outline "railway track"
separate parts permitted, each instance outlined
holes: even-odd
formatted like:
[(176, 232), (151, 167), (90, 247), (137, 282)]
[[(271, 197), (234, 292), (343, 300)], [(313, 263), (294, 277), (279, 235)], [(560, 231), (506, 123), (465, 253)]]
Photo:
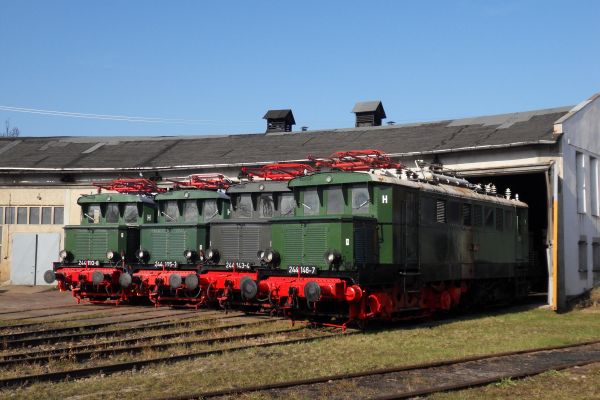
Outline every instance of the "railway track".
[(161, 397), (154, 400), (180, 400), (189, 399), (228, 398), (244, 393), (262, 393), (274, 398), (284, 398), (290, 395), (313, 398), (326, 391), (328, 399), (346, 399), (348, 395), (347, 388), (360, 388), (361, 392), (352, 394), (353, 397), (367, 398), (379, 400), (404, 399), (425, 396), (440, 392), (457, 390), (489, 384), (510, 378), (517, 379), (539, 374), (551, 370), (558, 370), (580, 366), (600, 361), (600, 339), (576, 344), (500, 353), (433, 362), (339, 375), (333, 375), (261, 385), (246, 386), (213, 391), (208, 391), (172, 397)]
[[(59, 358), (66, 355), (77, 358), (79, 354), (92, 353), (102, 355), (105, 350), (108, 353), (116, 349), (115, 353), (121, 352), (121, 349), (114, 347), (121, 346), (132, 345), (122, 349), (132, 349), (137, 347), (141, 348), (149, 345), (139, 345), (140, 342), (170, 339), (186, 335), (190, 336), (204, 334), (213, 334), (218, 332), (269, 324), (279, 320), (273, 319), (261, 319), (260, 321), (246, 322), (237, 322), (217, 327), (206, 327), (173, 331), (142, 336), (138, 336), (134, 338), (105, 341), (98, 343), (73, 346), (47, 350), (40, 350), (7, 354), (0, 354), (0, 368), (20, 363), (48, 362), (52, 359)], [(188, 341), (179, 341), (176, 343), (188, 343)]]
[[(138, 360), (114, 363), (95, 366), (85, 367), (53, 372), (13, 377), (0, 379), (0, 387), (8, 387), (18, 385), (27, 385), (35, 382), (48, 381), (56, 382), (66, 379), (86, 377), (100, 373), (107, 374), (141, 368), (146, 366), (164, 363), (169, 363), (186, 360), (211, 356), (257, 348), (266, 348), (275, 346), (302, 343), (326, 339), (339, 336), (342, 333), (336, 332), (334, 333), (330, 330), (326, 332), (320, 332), (315, 336), (295, 338), (289, 338), (268, 342), (236, 346), (211, 350), (194, 351), (181, 354), (171, 355)], [(239, 335), (230, 339), (225, 337), (220, 338), (204, 339), (216, 342), (226, 342), (234, 339), (239, 340), (249, 339), (249, 336)], [(303, 332), (307, 328), (295, 330), (284, 330), (287, 332)], [(352, 334), (352, 332), (344, 334)]]
[(147, 315), (137, 316), (133, 318), (121, 319), (117, 319), (119, 316), (110, 316), (105, 318), (107, 321), (88, 324), (77, 325), (65, 327), (58, 327), (36, 330), (17, 332), (0, 335), (0, 341), (13, 341), (17, 339), (35, 336), (54, 335), (62, 333), (75, 332), (83, 330), (94, 330), (121, 323), (127, 323), (152, 320), (163, 318), (175, 318), (185, 316), (198, 315), (198, 312), (192, 312), (171, 314), (163, 312), (154, 315), (149, 316)]
[[(105, 310), (100, 309), (81, 311), (73, 311), (66, 313), (46, 316), (33, 316), (15, 320), (0, 320), (1, 323), (8, 323), (8, 324), (0, 328), (1, 331), (5, 332), (17, 329), (30, 328), (37, 326), (46, 326), (59, 324), (67, 322), (79, 322), (105, 318), (129, 315), (136, 315), (156, 312), (155, 308), (140, 309), (138, 308), (123, 308), (122, 310), (106, 313)], [(23, 320), (31, 322), (18, 323), (12, 324), (13, 321), (21, 321)], [(39, 321), (30, 321), (38, 318), (42, 319)], [(54, 317), (50, 320), (44, 318), (50, 317)], [(6, 334), (0, 332), (0, 336)], [(70, 314), (77, 314), (74, 316)]]
[[(43, 331), (47, 335), (37, 336), (39, 333), (32, 333), (33, 337), (29, 337), (18, 339), (10, 339), (6, 338), (0, 339), (0, 347), (6, 350), (26, 346), (35, 346), (45, 344), (51, 344), (61, 342), (72, 342), (78, 340), (103, 337), (125, 335), (150, 329), (167, 329), (177, 326), (194, 324), (200, 322), (206, 322), (238, 317), (244, 314), (235, 314), (223, 315), (217, 312), (211, 313), (209, 318), (198, 318), (198, 315), (203, 315), (196, 312), (191, 315), (183, 315), (179, 314), (180, 318), (172, 318), (166, 322), (150, 323), (105, 330), (95, 330), (92, 327), (90, 332), (80, 332), (74, 333), (56, 334), (51, 330)], [(114, 323), (106, 326), (127, 324), (130, 321), (124, 321), (121, 323)], [(84, 326), (80, 329), (88, 329), (88, 327)], [(140, 321), (145, 322), (146, 318)]]

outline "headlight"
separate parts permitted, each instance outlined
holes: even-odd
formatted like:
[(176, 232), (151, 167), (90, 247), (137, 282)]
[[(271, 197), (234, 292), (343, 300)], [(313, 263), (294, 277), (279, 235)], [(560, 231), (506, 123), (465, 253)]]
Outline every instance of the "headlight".
[(144, 261), (148, 259), (149, 255), (149, 254), (146, 250), (140, 249), (137, 253), (136, 255), (139, 261)]
[(115, 261), (119, 259), (119, 253), (111, 250), (109, 250), (106, 254), (106, 258), (110, 260)]
[(267, 250), (264, 254), (263, 259), (266, 263), (271, 264), (275, 264), (279, 262), (280, 258), (279, 254), (277, 251), (271, 250)]
[(341, 254), (336, 250), (329, 250), (325, 252), (324, 257), (326, 262), (331, 265), (338, 263), (341, 259)]
[(189, 261), (192, 261), (196, 259), (197, 255), (197, 254), (195, 251), (191, 250), (185, 250), (183, 254), (185, 258)]
[(263, 250), (259, 250), (257, 253), (257, 257), (259, 260), (263, 260), (265, 255), (265, 251)]
[(59, 256), (60, 260), (64, 262), (70, 262), (72, 259), (72, 253), (66, 250), (62, 250), (61, 252), (60, 250)]
[(206, 257), (208, 260), (213, 262), (217, 262), (219, 257), (219, 251), (216, 249), (210, 248), (207, 250)]

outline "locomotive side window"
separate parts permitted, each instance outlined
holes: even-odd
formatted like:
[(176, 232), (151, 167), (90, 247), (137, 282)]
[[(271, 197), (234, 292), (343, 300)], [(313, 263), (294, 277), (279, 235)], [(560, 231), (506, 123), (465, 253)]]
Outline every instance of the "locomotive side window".
[(260, 218), (269, 218), (273, 217), (274, 211), (274, 203), (272, 194), (262, 194), (258, 199), (258, 210)]
[(253, 206), (252, 201), (251, 194), (245, 193), (237, 196), (234, 207), (233, 216), (237, 218), (250, 218), (252, 215)]
[(343, 213), (345, 204), (341, 186), (333, 186), (325, 189), (325, 193), (327, 201), (327, 214), (339, 214)]
[(99, 204), (90, 204), (87, 209), (87, 214), (86, 212), (84, 216), (88, 219), (87, 220), (88, 223), (96, 224), (100, 222), (101, 214), (101, 209)]
[(208, 199), (210, 200), (204, 200), (203, 204), (203, 208), (202, 212), (204, 217), (204, 222), (208, 222), (216, 218), (217, 217), (219, 212), (218, 207), (217, 200), (213, 199)]
[(183, 204), (183, 213), (184, 221), (187, 222), (197, 222), (198, 220), (199, 213), (197, 200), (186, 200)]
[(280, 215), (285, 217), (286, 216), (294, 216), (294, 209), (296, 208), (296, 204), (295, 199), (293, 193), (284, 193), (279, 196), (278, 202), (279, 200), (279, 207)]
[(461, 223), (460, 218), (460, 204), (456, 202), (450, 200), (447, 204), (447, 222), (451, 224), (455, 224), (457, 225)]
[(497, 208), (496, 211), (496, 230), (501, 231), (503, 230), (503, 210), (499, 208)]
[(179, 210), (178, 208), (177, 201), (168, 201), (164, 204), (162, 213), (165, 217), (168, 222), (176, 222), (178, 218), (179, 214)]
[(488, 228), (493, 228), (494, 226), (494, 209), (490, 207), (485, 207), (485, 226)]
[(462, 222), (464, 226), (471, 226), (472, 224), (472, 206), (471, 204), (463, 203), (462, 206)]
[(368, 213), (369, 209), (369, 204), (370, 200), (368, 188), (365, 186), (353, 186), (352, 189), (352, 214), (359, 214)]
[(137, 223), (138, 217), (139, 217), (137, 204), (133, 203), (126, 203), (124, 209), (124, 219), (125, 223), (132, 224)]
[(303, 202), (301, 202), (304, 211), (304, 215), (318, 215), (320, 210), (320, 204), (319, 199), (318, 192), (316, 188), (313, 188), (304, 190), (303, 195)]
[(106, 210), (106, 216), (105, 214), (106, 223), (118, 223), (119, 221), (119, 208), (118, 204), (115, 203), (111, 203), (107, 205)]
[(473, 208), (473, 225), (478, 227), (482, 227), (483, 221), (482, 206), (478, 205), (474, 205)]

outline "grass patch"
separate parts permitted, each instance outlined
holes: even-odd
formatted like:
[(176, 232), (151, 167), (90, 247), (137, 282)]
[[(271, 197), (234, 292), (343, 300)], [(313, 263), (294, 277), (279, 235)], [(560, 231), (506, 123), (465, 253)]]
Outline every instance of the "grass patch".
[[(90, 398), (121, 398), (125, 399), (146, 398), (150, 392), (153, 397), (185, 394), (185, 391), (200, 391), (274, 382), (359, 371), (474, 355), (567, 344), (600, 338), (600, 310), (577, 310), (561, 315), (545, 309), (532, 309), (484, 316), (478, 315), (452, 320), (408, 326), (396, 325), (384, 331), (368, 332), (356, 335), (341, 335), (334, 338), (307, 343), (254, 349), (204, 358), (145, 368), (141, 371), (123, 373), (54, 384), (42, 383), (23, 388), (0, 391), (0, 397), (36, 399), (77, 397), (83, 393)], [(506, 384), (496, 390), (512, 390), (512, 386)]]

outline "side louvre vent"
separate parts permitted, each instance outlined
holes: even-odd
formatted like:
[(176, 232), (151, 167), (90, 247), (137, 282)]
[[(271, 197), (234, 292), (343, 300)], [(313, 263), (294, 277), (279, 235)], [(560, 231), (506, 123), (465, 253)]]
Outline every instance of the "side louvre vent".
[(446, 223), (446, 202), (443, 200), (436, 200), (436, 222), (439, 223)]

